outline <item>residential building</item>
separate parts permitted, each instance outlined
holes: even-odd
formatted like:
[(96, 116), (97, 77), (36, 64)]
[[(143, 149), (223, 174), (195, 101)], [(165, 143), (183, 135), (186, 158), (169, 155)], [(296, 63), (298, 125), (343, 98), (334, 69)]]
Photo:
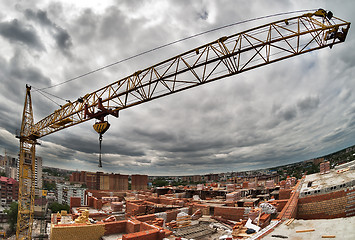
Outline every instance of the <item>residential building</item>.
[(73, 197), (80, 197), (81, 199), (81, 205), (85, 205), (85, 194), (86, 188), (81, 188), (80, 186), (74, 185), (61, 184), (57, 184), (57, 201), (59, 202), (57, 203), (70, 205), (70, 198)]
[(131, 190), (147, 190), (148, 182), (148, 175), (132, 175), (131, 178)]
[[(42, 177), (43, 176), (42, 169), (42, 157), (38, 156), (35, 159), (35, 186), (36, 192), (37, 192), (43, 188), (43, 184)], [(24, 158), (25, 163), (26, 163), (30, 164), (32, 160), (32, 157), (30, 153), (25, 153), (25, 160)], [(17, 166), (19, 167), (19, 160), (18, 158)], [(18, 175), (16, 180), (18, 181)]]
[(18, 179), (17, 173), (18, 175), (17, 166), (17, 159), (8, 155), (5, 152), (5, 156), (0, 155), (0, 169), (5, 173), (6, 177), (12, 178), (14, 179)]
[(193, 183), (197, 182), (201, 182), (202, 180), (201, 176), (199, 175), (196, 175), (192, 176), (192, 182), (195, 182)]
[(0, 179), (0, 187), (1, 205), (3, 206), (9, 204), (14, 201), (17, 201), (18, 199), (18, 193), (19, 185), (17, 181), (12, 178), (9, 178), (1, 176)]
[(70, 177), (70, 182), (72, 183), (76, 183), (84, 185), (86, 185), (87, 188), (91, 190), (110, 190), (114, 191), (121, 190), (128, 190), (128, 175), (117, 174), (111, 173), (112, 174), (100, 172), (93, 173), (93, 172), (80, 171), (82, 172), (73, 172), (71, 176)]

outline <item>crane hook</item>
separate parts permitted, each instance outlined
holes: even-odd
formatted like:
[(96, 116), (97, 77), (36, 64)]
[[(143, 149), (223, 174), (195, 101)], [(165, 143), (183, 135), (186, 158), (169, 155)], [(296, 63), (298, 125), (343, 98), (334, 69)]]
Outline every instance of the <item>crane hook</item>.
[(98, 133), (99, 133), (99, 150), (100, 148), (99, 155), (99, 163), (98, 167), (102, 167), (101, 155), (102, 144), (103, 134), (109, 129), (110, 125), (107, 121), (99, 121), (101, 122), (96, 122), (93, 126), (94, 130)]

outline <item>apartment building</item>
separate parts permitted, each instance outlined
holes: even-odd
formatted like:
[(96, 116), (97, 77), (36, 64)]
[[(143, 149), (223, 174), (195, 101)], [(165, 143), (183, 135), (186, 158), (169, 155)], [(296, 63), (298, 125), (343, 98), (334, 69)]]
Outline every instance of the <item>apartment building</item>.
[(81, 205), (85, 205), (85, 194), (86, 188), (81, 188), (80, 186), (74, 185), (61, 184), (57, 184), (57, 201), (59, 202), (57, 203), (70, 205), (70, 198), (73, 197), (80, 197), (81, 199)]
[(1, 205), (3, 206), (9, 204), (14, 201), (17, 201), (18, 199), (18, 195), (19, 185), (17, 181), (12, 178), (9, 178), (1, 176), (0, 179), (0, 187)]
[(148, 184), (148, 176), (146, 175), (132, 175), (131, 178), (131, 190), (147, 190)]
[(114, 191), (123, 190), (128, 190), (128, 175), (117, 174), (111, 173), (112, 174), (100, 172), (93, 173), (93, 172), (80, 171), (82, 172), (73, 172), (71, 176), (70, 177), (70, 182), (72, 183), (76, 183), (84, 185), (86, 185), (87, 188), (91, 190), (110, 190)]

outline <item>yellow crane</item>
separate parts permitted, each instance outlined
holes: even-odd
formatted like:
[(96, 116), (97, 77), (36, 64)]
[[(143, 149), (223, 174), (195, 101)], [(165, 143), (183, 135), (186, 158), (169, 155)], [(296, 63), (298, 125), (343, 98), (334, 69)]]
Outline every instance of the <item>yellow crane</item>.
[(110, 115), (117, 117), (120, 110), (127, 108), (197, 86), (234, 75), (295, 56), (334, 45), (345, 41), (351, 23), (334, 16), (331, 12), (320, 9), (316, 12), (277, 21), (228, 36), (224, 36), (214, 41), (198, 47), (149, 67), (138, 71), (128, 76), (66, 104), (38, 122), (34, 123), (31, 98), (31, 87), (26, 85), (26, 94), (20, 135), (18, 137), (20, 141), (19, 184), (19, 201), (16, 239), (31, 239), (35, 190), (35, 149), (38, 139), (50, 134), (95, 118), (98, 122), (94, 123), (94, 128), (100, 135), (100, 139), (109, 126), (108, 122), (103, 120), (105, 116)]

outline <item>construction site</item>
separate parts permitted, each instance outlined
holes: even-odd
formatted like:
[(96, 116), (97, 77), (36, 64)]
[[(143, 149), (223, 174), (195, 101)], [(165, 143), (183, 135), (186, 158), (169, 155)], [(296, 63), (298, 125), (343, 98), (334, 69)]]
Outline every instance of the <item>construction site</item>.
[[(274, 239), (282, 238), (295, 239), (317, 239), (326, 238), (353, 239), (355, 235), (354, 227), (355, 219), (355, 160), (330, 170), (328, 162), (320, 163), (325, 166), (320, 173), (305, 175), (302, 179), (296, 180), (290, 178), (279, 183), (270, 182), (246, 182), (242, 184), (228, 184), (224, 186), (220, 184), (201, 185), (194, 187), (167, 187), (141, 191), (122, 191), (86, 190), (86, 205), (81, 205), (81, 199), (75, 196), (70, 199), (70, 213), (64, 211), (52, 214), (51, 221), (47, 226), (48, 237), (53, 240), (78, 239), (96, 240), (101, 239), (113, 240), (144, 239), (154, 240), (171, 239)], [(165, 194), (158, 194), (166, 191), (170, 192)]]
[(324, 238), (355, 239), (354, 225), (355, 221), (355, 161), (331, 169), (329, 162), (321, 162), (320, 173), (305, 175), (301, 179), (289, 178), (283, 181), (254, 181), (239, 183), (209, 183), (192, 186), (165, 187), (148, 189), (146, 175), (131, 175), (131, 190), (128, 190), (128, 175), (81, 172), (73, 173), (71, 180), (86, 185), (88, 188), (82, 197), (70, 197), (70, 211), (52, 213), (44, 235), (37, 237), (42, 224), (34, 223), (35, 179), (35, 170), (36, 147), (40, 138), (90, 120), (95, 120), (93, 127), (98, 134), (100, 150), (97, 166), (102, 167), (101, 148), (104, 133), (109, 129), (108, 116), (117, 118), (122, 110), (172, 94), (286, 59), (324, 48), (329, 48), (344, 42), (350, 27), (350, 23), (334, 16), (332, 12), (320, 9), (300, 16), (280, 20), (228, 36), (222, 36), (216, 40), (173, 57), (145, 69), (139, 70), (124, 78), (66, 104), (38, 122), (34, 124), (31, 95), (31, 86), (26, 86), (26, 94), (22, 120), (21, 130), (18, 136), (20, 143), (18, 213), (16, 235), (16, 239), (47, 238), (53, 240), (123, 240), (212, 239), (319, 239)]

